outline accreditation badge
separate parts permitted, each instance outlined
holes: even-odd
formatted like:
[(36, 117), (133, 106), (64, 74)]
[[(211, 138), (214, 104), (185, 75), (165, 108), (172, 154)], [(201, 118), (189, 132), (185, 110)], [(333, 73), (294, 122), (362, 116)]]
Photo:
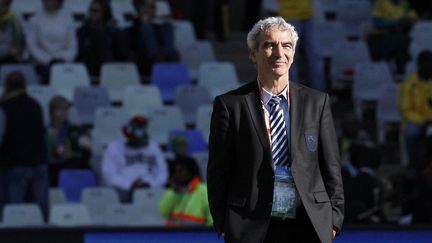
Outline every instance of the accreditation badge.
[(296, 218), (296, 208), (297, 210), (296, 197), (297, 195), (295, 185), (291, 174), (288, 169), (282, 168), (276, 168), (275, 175), (275, 179), (274, 188), (272, 209), (271, 216), (284, 219), (287, 218), (292, 218), (290, 219)]

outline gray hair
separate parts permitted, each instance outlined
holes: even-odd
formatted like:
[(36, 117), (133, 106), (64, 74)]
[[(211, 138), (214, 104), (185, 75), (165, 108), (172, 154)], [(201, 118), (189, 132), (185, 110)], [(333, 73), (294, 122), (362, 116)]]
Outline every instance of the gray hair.
[(293, 42), (293, 46), (295, 49), (298, 38), (298, 35), (293, 25), (292, 25), (288, 23), (281, 17), (268, 17), (257, 22), (252, 28), (249, 32), (247, 36), (247, 43), (248, 47), (250, 50), (254, 50), (258, 49), (259, 41), (259, 36), (261, 32), (265, 32), (269, 31), (273, 29), (277, 29), (282, 31), (286, 31), (290, 32)]

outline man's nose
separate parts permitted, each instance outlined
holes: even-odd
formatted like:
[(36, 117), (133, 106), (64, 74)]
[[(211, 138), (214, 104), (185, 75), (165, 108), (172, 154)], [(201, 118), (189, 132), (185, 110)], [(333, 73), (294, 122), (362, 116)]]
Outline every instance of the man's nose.
[(276, 45), (273, 50), (274, 50), (273, 53), (274, 56), (281, 57), (283, 56), (283, 47), (280, 45)]

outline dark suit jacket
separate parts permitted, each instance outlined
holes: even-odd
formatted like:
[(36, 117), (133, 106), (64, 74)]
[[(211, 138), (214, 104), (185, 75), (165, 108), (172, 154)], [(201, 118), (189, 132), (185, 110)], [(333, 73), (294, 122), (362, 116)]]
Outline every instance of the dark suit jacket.
[[(270, 142), (266, 130), (263, 110), (257, 82), (254, 81), (228, 93), (216, 97), (214, 103), (209, 144), (209, 158), (207, 175), (208, 191), (208, 197), (215, 228), (218, 234), (225, 233), (225, 241), (230, 242), (261, 243), (265, 237), (270, 220), (273, 196), (274, 176)], [(290, 102), (291, 132), (290, 157), (292, 162), (291, 169), (302, 202), (318, 235), (322, 242), (332, 242), (332, 228), (341, 229), (344, 212), (344, 199), (337, 140), (330, 108), (330, 101), (328, 95), (295, 83), (290, 82)]]

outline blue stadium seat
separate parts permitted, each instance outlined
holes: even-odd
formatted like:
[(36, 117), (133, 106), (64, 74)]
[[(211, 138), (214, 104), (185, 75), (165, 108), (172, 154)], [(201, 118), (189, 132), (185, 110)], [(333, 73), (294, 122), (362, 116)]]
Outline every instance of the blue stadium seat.
[[(175, 136), (181, 136), (185, 137), (188, 143), (188, 155), (192, 155), (194, 153), (200, 152), (204, 152), (208, 151), (207, 144), (204, 139), (202, 132), (198, 130), (173, 130), (169, 132), (169, 137), (170, 139)], [(169, 150), (172, 150), (171, 145), (169, 145)]]
[(165, 63), (156, 63), (153, 65), (152, 72), (150, 80), (151, 83), (159, 87), (164, 102), (169, 102), (173, 101), (175, 96), (176, 88), (181, 85), (187, 85), (193, 83), (189, 75), (187, 68), (184, 64), (176, 62), (167, 62)]
[(88, 169), (64, 169), (60, 171), (59, 178), (59, 187), (62, 188), (65, 193), (68, 202), (80, 202), (81, 193), (82, 189), (89, 187), (95, 187), (97, 183), (96, 182), (96, 175), (92, 170)]

